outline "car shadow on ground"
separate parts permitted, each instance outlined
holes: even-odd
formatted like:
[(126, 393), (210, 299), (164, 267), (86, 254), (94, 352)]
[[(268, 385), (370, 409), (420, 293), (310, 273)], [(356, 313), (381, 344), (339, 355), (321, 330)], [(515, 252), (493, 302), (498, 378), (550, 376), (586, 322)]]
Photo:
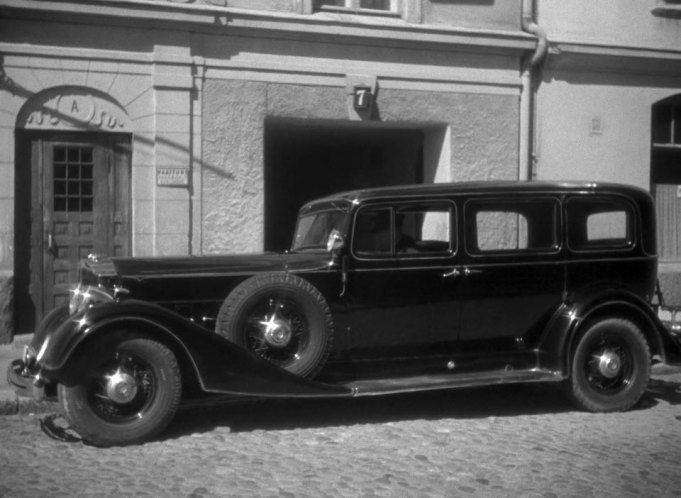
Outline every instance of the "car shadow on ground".
[[(175, 439), (192, 434), (207, 433), (219, 427), (228, 427), (231, 432), (250, 432), (258, 430), (287, 430), (384, 423), (420, 420), (500, 418), (543, 414), (562, 413), (579, 410), (556, 384), (518, 384), (392, 395), (358, 398), (314, 399), (288, 399), (245, 401), (208, 400), (198, 405), (183, 407), (159, 440)], [(662, 402), (674, 405), (681, 405), (681, 383), (652, 378), (641, 402), (633, 409), (638, 410), (649, 409)], [(54, 439), (74, 443), (82, 441), (68, 426), (65, 420), (56, 414), (47, 414), (40, 420), (43, 431)]]
[(647, 390), (638, 406), (646, 407), (647, 403), (657, 404), (659, 401), (663, 401), (671, 405), (681, 405), (681, 382), (675, 382), (662, 379), (658, 379), (652, 378), (649, 383)]
[[(174, 438), (193, 433), (208, 432), (218, 427), (229, 427), (232, 432), (246, 432), (258, 430), (283, 430), (383, 423), (416, 420), (469, 419), (559, 413), (579, 410), (559, 386), (547, 384), (517, 384), (463, 389), (347, 399), (269, 400), (247, 403), (239, 402), (199, 408), (188, 408), (180, 411), (175, 420), (164, 434), (162, 438)], [(681, 383), (652, 379), (640, 403), (633, 409), (640, 410), (649, 409), (661, 402), (677, 405), (681, 403)]]
[(232, 432), (245, 432), (257, 430), (288, 430), (298, 428), (310, 428), (383, 423), (416, 420), (433, 420), (453, 418), (464, 419), (494, 417), (511, 417), (521, 415), (564, 412), (576, 409), (557, 386), (537, 385), (504, 385), (481, 388), (470, 388), (447, 391), (439, 391), (343, 399), (293, 399), (265, 400), (247, 403), (240, 402), (215, 406), (181, 410), (164, 437), (178, 437), (190, 433), (209, 431), (217, 427), (229, 427)]

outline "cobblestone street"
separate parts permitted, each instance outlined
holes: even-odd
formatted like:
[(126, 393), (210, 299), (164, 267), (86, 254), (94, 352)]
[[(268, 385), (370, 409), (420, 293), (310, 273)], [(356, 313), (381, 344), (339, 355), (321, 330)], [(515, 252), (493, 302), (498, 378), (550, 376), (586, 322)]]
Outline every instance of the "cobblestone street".
[(577, 411), (557, 389), (541, 386), (511, 386), (354, 400), (275, 401), (183, 410), (159, 440), (139, 446), (103, 449), (84, 445), (56, 414), (18, 415), (0, 417), (0, 497), (45, 496), (258, 496), (289, 497), (386, 496), (390, 497), (485, 496), (681, 496), (681, 394), (678, 376), (654, 379), (641, 404), (630, 413), (596, 414)]

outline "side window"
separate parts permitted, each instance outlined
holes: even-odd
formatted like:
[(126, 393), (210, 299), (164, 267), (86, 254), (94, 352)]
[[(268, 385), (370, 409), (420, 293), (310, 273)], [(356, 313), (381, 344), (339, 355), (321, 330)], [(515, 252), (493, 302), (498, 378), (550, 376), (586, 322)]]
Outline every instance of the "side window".
[(450, 242), (451, 236), (451, 208), (447, 205), (410, 205), (396, 208), (396, 237), (395, 246), (397, 254), (412, 254), (449, 253), (451, 248)]
[(392, 209), (382, 207), (380, 208), (367, 208), (360, 210), (356, 218), (355, 225), (353, 243), (353, 250), (359, 256), (365, 257), (369, 256), (380, 257), (390, 256), (392, 253)]
[(499, 253), (540, 252), (553, 251), (558, 248), (559, 203), (555, 199), (501, 200), (492, 199), (469, 201), (466, 206), (466, 246), (469, 253), (474, 254)]
[(353, 243), (353, 252), (360, 258), (391, 257), (403, 258), (416, 257), (426, 257), (432, 255), (448, 255), (453, 252), (452, 233), (453, 205), (446, 203), (434, 203), (414, 204), (410, 203), (393, 206), (369, 207), (361, 209), (356, 216)]
[(627, 248), (633, 245), (634, 241), (633, 232), (633, 213), (631, 208), (626, 202), (613, 199), (596, 199), (571, 199), (567, 205), (568, 235), (568, 244), (572, 249), (579, 250), (620, 249)]

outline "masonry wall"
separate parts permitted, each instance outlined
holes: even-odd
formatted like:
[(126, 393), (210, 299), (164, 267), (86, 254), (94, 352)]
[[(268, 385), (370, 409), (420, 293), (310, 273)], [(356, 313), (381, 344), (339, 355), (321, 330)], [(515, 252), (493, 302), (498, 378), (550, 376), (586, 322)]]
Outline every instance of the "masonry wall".
[[(205, 82), (204, 90), (203, 125), (203, 205), (202, 228), (204, 253), (258, 251), (262, 249), (263, 238), (264, 164), (262, 156), (265, 118), (269, 116), (338, 120), (348, 120), (348, 113), (344, 88), (212, 79)], [(448, 143), (444, 149), (449, 151), (447, 179), (452, 181), (504, 179), (518, 179), (518, 101), (517, 96), (387, 89), (381, 91), (377, 104), (382, 122), (441, 123), (449, 128)]]

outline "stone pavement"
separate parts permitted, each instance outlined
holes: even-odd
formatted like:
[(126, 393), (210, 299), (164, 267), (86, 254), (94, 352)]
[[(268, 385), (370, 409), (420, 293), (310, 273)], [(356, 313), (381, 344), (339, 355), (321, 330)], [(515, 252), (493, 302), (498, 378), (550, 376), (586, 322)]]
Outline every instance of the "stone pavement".
[[(578, 410), (555, 388), (539, 385), (514, 385), (370, 398), (323, 400), (272, 400), (260, 403), (198, 408), (181, 411), (167, 431), (154, 441), (136, 446), (101, 449), (84, 444), (57, 414), (7, 416), (0, 418), (0, 496), (8, 498), (94, 496), (335, 498), (339, 497), (396, 498), (484, 497), (593, 498), (681, 497), (681, 383), (658, 380), (655, 376), (641, 403), (629, 412), (598, 415)], [(662, 375), (668, 378), (679, 377), (679, 370)]]

